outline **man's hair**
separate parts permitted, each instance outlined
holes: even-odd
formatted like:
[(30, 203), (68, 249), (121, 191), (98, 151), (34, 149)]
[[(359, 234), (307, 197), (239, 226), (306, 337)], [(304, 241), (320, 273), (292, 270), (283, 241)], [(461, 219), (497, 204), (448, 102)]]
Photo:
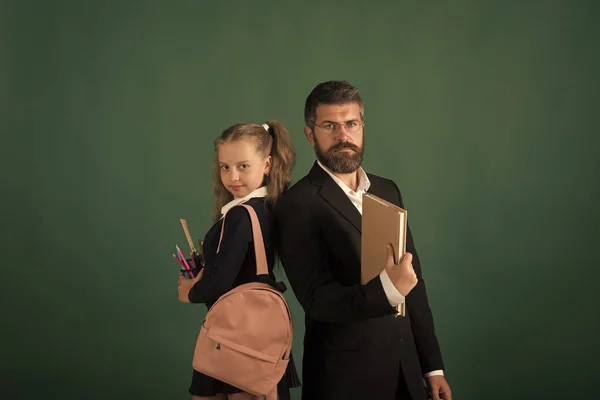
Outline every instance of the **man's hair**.
[(364, 121), (364, 105), (357, 89), (345, 81), (329, 81), (318, 84), (311, 92), (306, 99), (304, 115), (306, 125), (313, 128), (317, 118), (316, 113), (318, 106), (323, 104), (328, 105), (339, 105), (351, 103), (357, 103), (360, 108), (360, 119)]

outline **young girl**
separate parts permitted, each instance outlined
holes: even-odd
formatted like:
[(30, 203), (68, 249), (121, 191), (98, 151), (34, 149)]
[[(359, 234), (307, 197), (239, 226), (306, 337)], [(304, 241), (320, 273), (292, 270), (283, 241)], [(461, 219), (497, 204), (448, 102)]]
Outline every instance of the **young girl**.
[[(276, 121), (270, 121), (266, 124), (260, 125), (251, 123), (237, 124), (224, 131), (214, 143), (216, 157), (213, 187), (216, 201), (213, 216), (216, 222), (205, 235), (203, 246), (206, 267), (194, 280), (180, 276), (178, 284), (179, 300), (188, 303), (205, 303), (209, 309), (218, 298), (235, 287), (256, 280), (256, 265), (250, 216), (245, 208), (233, 206), (243, 203), (252, 206), (256, 211), (262, 231), (270, 276), (274, 280), (273, 268), (275, 263), (274, 222), (272, 207), (291, 181), (291, 173), (295, 159), (295, 155), (288, 132), (282, 124)], [(253, 399), (258, 398), (239, 389), (198, 372), (194, 370), (190, 390), (194, 400), (215, 399)], [(299, 386), (299, 380), (291, 357), (287, 370), (278, 387), (279, 394), (286, 393), (289, 388)], [(217, 252), (222, 226), (221, 218), (226, 214), (224, 230), (220, 248)]]

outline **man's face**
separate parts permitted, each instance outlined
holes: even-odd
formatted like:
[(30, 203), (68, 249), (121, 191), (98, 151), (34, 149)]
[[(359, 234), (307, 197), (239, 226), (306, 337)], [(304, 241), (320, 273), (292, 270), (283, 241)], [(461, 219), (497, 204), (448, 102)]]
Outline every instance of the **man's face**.
[(358, 103), (349, 103), (338, 105), (319, 105), (316, 111), (316, 120), (314, 130), (307, 126), (304, 129), (306, 136), (313, 147), (318, 160), (334, 173), (346, 174), (354, 172), (362, 165), (364, 146), (364, 138), (362, 120), (360, 114), (360, 107)]

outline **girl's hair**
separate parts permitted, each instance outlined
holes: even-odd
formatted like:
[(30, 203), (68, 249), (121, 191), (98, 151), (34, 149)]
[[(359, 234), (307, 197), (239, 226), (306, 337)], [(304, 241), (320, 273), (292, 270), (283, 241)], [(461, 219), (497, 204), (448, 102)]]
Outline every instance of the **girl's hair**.
[(233, 125), (224, 131), (214, 142), (215, 155), (213, 177), (213, 189), (215, 197), (215, 203), (213, 211), (213, 217), (215, 221), (221, 218), (221, 208), (233, 199), (233, 195), (225, 188), (221, 180), (220, 166), (218, 158), (218, 152), (220, 144), (242, 140), (252, 139), (256, 145), (256, 150), (266, 157), (270, 155), (272, 159), (269, 174), (265, 176), (263, 183), (267, 188), (268, 195), (267, 200), (273, 205), (290, 184), (292, 171), (295, 161), (295, 153), (288, 130), (278, 120), (267, 121), (268, 131), (262, 125), (253, 123), (245, 123)]

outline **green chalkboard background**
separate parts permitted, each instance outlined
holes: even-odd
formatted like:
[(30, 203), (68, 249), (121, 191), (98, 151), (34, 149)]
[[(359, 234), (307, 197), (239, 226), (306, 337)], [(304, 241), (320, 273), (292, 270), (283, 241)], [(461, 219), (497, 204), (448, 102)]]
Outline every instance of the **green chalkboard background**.
[[(178, 218), (187, 218), (194, 237), (203, 236), (210, 223), (212, 141), (224, 128), (241, 121), (281, 120), (291, 130), (299, 158), (293, 179), (303, 177), (315, 158), (302, 133), (304, 99), (316, 83), (331, 79), (346, 79), (359, 88), (366, 103), (366, 170), (394, 179), (402, 189), (421, 258), (454, 399), (555, 399), (596, 398), (600, 359), (599, 233), (600, 169), (598, 16), (600, 7), (596, 1), (540, 1), (368, 2), (348, 0), (344, 2), (192, 1), (4, 1), (0, 3), (1, 260), (0, 399), (187, 399), (193, 347), (205, 307), (180, 304), (176, 297), (177, 268), (170, 254), (175, 243), (186, 246)], [(295, 354), (301, 360), (304, 313), (289, 290), (296, 326)]]

